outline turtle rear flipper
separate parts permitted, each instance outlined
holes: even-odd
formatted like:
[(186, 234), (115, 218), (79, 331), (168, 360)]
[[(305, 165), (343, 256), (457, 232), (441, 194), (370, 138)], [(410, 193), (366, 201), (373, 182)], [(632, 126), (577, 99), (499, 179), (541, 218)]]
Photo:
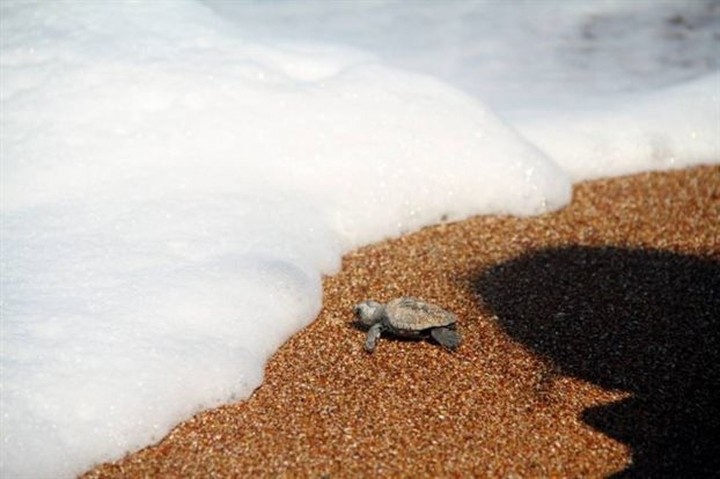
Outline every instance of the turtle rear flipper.
[(434, 340), (446, 348), (454, 351), (458, 348), (461, 342), (461, 338), (459, 333), (455, 327), (439, 327), (431, 329), (430, 333)]

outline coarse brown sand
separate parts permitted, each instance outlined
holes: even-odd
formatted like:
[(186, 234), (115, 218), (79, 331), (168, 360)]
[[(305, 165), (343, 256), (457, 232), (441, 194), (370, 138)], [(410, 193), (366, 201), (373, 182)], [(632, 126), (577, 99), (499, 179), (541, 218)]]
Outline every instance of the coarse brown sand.
[[(355, 251), (344, 258), (342, 271), (324, 281), (324, 307), (317, 321), (290, 339), (268, 363), (265, 382), (248, 400), (199, 413), (174, 429), (159, 443), (88, 472), (85, 477), (401, 477), (603, 477), (622, 471), (629, 476), (717, 475), (719, 448), (709, 437), (717, 430), (720, 412), (711, 392), (718, 386), (720, 295), (720, 166), (710, 166), (672, 172), (652, 173), (584, 183), (575, 187), (572, 204), (563, 210), (535, 218), (481, 217), (437, 226)], [(453, 354), (432, 343), (382, 338), (373, 354), (363, 351), (364, 332), (352, 326), (352, 305), (369, 297), (383, 301), (402, 295), (416, 296), (449, 308), (460, 318), (464, 344)]]

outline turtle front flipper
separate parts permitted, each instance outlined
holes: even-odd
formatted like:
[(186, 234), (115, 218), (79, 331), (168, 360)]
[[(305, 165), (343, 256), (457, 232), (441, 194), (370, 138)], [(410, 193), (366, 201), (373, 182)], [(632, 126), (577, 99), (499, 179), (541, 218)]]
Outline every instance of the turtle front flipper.
[(434, 340), (446, 348), (454, 351), (461, 345), (461, 339), (459, 331), (452, 325), (450, 326), (433, 328), (430, 333)]
[(368, 352), (373, 352), (376, 346), (376, 344), (381, 335), (382, 331), (382, 324), (377, 323), (369, 328), (365, 344), (365, 350)]

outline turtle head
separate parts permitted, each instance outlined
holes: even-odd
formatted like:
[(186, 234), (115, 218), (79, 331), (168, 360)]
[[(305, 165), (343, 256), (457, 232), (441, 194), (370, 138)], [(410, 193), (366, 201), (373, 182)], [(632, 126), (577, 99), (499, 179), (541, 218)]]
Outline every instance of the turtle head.
[(368, 328), (381, 320), (384, 308), (383, 304), (372, 300), (368, 300), (358, 304), (354, 307), (354, 311), (357, 321)]

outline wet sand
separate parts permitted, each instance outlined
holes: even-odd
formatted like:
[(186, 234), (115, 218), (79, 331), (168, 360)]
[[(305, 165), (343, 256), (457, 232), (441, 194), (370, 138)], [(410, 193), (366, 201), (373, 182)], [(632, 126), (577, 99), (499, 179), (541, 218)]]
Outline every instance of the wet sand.
[[(342, 272), (324, 280), (324, 307), (317, 321), (288, 341), (268, 363), (265, 382), (248, 400), (197, 414), (177, 427), (159, 443), (88, 472), (86, 477), (380, 477), (603, 477), (617, 473), (634, 476), (713, 475), (720, 471), (720, 450), (711, 437), (719, 427), (720, 410), (712, 392), (718, 385), (720, 362), (720, 167), (713, 166), (582, 183), (575, 188), (572, 204), (561, 211), (533, 218), (481, 217), (438, 226), (358, 250), (344, 257)], [(364, 333), (352, 325), (352, 305), (368, 297), (383, 301), (408, 294), (442, 305), (459, 315), (464, 343), (454, 354), (431, 342), (381, 339), (373, 355), (363, 351)]]

